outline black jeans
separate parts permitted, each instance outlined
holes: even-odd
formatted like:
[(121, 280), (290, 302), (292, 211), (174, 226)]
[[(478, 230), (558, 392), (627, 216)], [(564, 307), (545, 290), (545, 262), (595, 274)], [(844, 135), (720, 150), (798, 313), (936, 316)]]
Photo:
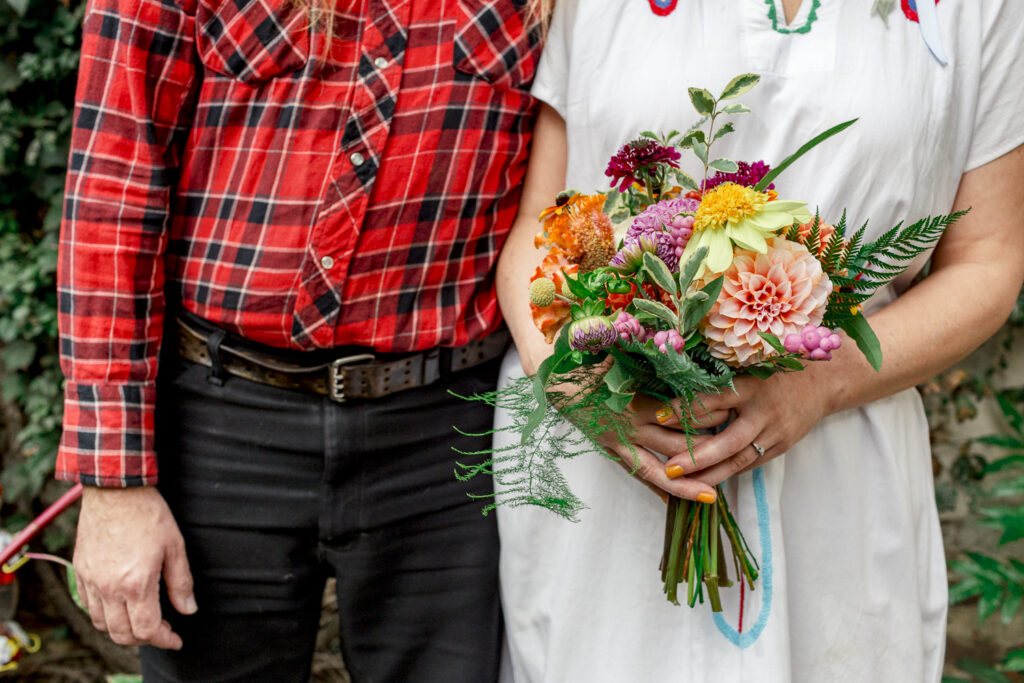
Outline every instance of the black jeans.
[(493, 389), (500, 359), (454, 374), (428, 387), (411, 389), (380, 399), (338, 405), (323, 397), (269, 387), (229, 376), (221, 387), (207, 380), (211, 370), (176, 359), (163, 364), (157, 410), (159, 485), (185, 537), (199, 611), (184, 618), (164, 599), (164, 614), (185, 642), (180, 652), (141, 648), (145, 681), (308, 681), (325, 578), (336, 575), (342, 654), (354, 682), (481, 683), (497, 679), (501, 626), (497, 582), (498, 542), (494, 518), (481, 516), (482, 503), (466, 495), (490, 493), (490, 481), (457, 482), (453, 462), (467, 459), (450, 450), (477, 451), (489, 446), (489, 437), (461, 437), (451, 426), (476, 434), (491, 429), (492, 409), (450, 396), (448, 389), (464, 395)]

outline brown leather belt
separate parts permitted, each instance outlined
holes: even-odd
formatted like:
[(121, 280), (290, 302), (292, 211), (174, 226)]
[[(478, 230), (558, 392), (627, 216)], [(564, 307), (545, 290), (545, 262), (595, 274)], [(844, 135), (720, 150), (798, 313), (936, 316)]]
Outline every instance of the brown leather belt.
[[(239, 348), (228, 339), (218, 345), (219, 366), (228, 374), (270, 386), (321, 394), (340, 404), (348, 400), (379, 398), (399, 391), (431, 384), (446, 374), (474, 367), (502, 355), (510, 342), (508, 330), (501, 330), (491, 335), (457, 348), (445, 349), (437, 348), (389, 360), (378, 360), (373, 353), (358, 353), (311, 365), (295, 364), (255, 350)], [(208, 348), (210, 335), (179, 318), (177, 322), (177, 349), (181, 358), (209, 367), (214, 367)]]

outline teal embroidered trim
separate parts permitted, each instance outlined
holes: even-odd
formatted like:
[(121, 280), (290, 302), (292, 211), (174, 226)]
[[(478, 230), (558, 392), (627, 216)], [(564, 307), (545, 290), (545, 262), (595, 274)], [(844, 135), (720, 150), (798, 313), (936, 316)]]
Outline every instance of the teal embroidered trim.
[(771, 21), (772, 29), (781, 34), (805, 34), (809, 32), (813, 23), (817, 20), (817, 11), (820, 7), (820, 0), (812, 0), (812, 5), (806, 23), (798, 28), (790, 28), (779, 25), (778, 14), (776, 7), (775, 0), (765, 0), (765, 3), (769, 6), (768, 17)]

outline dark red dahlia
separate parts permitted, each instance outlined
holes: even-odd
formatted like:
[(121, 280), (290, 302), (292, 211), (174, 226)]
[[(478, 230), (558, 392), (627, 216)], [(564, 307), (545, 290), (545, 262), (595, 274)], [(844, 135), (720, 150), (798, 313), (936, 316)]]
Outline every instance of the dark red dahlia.
[(638, 180), (642, 180), (641, 175), (653, 176), (659, 164), (665, 164), (674, 168), (679, 168), (678, 162), (682, 155), (673, 148), (661, 145), (654, 140), (643, 138), (639, 138), (624, 145), (611, 159), (605, 172), (606, 176), (612, 177), (611, 187), (618, 185), (619, 192), (623, 192)]
[[(724, 183), (729, 182), (752, 188), (772, 169), (763, 161), (758, 161), (751, 163), (739, 161), (737, 172), (731, 173), (719, 172), (704, 182), (704, 192)], [(770, 183), (766, 189), (774, 189), (774, 183)]]

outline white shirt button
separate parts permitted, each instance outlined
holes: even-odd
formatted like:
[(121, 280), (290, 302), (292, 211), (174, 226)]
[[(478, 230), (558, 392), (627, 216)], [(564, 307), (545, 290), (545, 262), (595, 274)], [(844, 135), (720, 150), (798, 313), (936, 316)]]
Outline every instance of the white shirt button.
[(322, 267), (326, 270), (330, 270), (334, 265), (334, 259), (330, 256), (323, 256), (320, 261)]
[(353, 166), (361, 166), (365, 162), (365, 158), (360, 152), (356, 152), (350, 155), (350, 160)]
[(383, 57), (377, 57), (374, 61), (374, 65), (377, 69), (381, 70), (386, 69), (389, 63), (387, 59)]

